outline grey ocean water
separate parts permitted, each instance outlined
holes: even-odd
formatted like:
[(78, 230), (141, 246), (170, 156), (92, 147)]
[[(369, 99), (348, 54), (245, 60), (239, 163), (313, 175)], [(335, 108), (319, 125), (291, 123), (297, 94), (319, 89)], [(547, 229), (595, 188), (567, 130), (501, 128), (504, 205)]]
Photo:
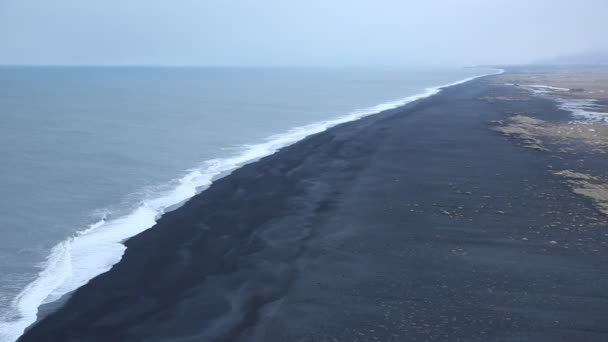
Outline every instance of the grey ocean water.
[(119, 260), (123, 250), (119, 242), (149, 227), (165, 209), (188, 198), (208, 185), (211, 180), (250, 160), (272, 153), (276, 149), (337, 123), (405, 103), (417, 94), (430, 94), (427, 88), (447, 84), (492, 71), (477, 69), (453, 69), (269, 68), (2, 67), (0, 71), (0, 312), (0, 341), (12, 341), (35, 320), (38, 306), (75, 289)]

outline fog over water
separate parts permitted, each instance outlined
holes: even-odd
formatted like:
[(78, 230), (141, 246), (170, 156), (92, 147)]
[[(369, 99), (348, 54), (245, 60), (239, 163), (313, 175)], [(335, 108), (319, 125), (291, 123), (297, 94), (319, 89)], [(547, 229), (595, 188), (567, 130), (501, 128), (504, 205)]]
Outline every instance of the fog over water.
[(278, 0), (193, 1), (123, 0), (92, 1), (72, 0), (0, 0), (0, 64), (117, 65), (265, 65), (436, 65), (440, 64), (459, 65), (509, 63), (524, 63), (563, 54), (608, 48), (608, 26), (604, 22), (608, 7), (608, 0), (567, 1), (563, 0), (438, 0), (416, 1), (388, 0), (369, 1), (355, 0), (314, 0), (298, 2)]

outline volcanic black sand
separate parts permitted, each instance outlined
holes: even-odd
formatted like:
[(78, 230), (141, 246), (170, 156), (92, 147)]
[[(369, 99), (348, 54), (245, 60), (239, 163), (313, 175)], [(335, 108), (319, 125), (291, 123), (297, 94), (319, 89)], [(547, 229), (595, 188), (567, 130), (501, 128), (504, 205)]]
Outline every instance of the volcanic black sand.
[[(555, 154), (528, 149), (490, 129), (493, 121), (504, 119), (513, 112), (525, 111), (545, 120), (565, 120), (569, 116), (547, 100), (487, 101), (488, 97), (520, 97), (517, 88), (490, 84), (488, 79), (477, 79), (401, 108), (345, 124), (308, 138), (258, 162), (246, 166), (220, 180), (179, 209), (165, 215), (155, 227), (127, 241), (127, 251), (121, 263), (77, 291), (65, 306), (30, 329), (19, 341), (347, 341), (608, 341), (608, 224), (588, 199), (574, 194), (553, 169), (574, 169), (582, 156)], [(594, 159), (590, 165), (608, 170), (608, 160)]]

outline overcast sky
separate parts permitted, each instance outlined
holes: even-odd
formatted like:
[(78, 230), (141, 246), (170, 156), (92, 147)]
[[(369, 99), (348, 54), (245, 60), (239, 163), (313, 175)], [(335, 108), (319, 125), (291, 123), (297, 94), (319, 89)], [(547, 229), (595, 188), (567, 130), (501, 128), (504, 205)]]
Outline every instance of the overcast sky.
[(608, 0), (293, 0), (0, 0), (0, 64), (71, 64), (199, 65), (435, 65), (439, 64), (464, 65), (487, 63), (521, 63), (558, 55), (594, 49), (608, 49)]

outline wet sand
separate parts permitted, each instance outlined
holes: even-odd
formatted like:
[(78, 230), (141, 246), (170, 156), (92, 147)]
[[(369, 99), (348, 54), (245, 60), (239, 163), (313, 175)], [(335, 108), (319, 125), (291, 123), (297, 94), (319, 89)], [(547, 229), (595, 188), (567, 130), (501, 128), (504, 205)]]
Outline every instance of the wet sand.
[(111, 270), (75, 292), (67, 304), (29, 330), (19, 341), (348, 341), (608, 341), (608, 220), (588, 199), (575, 193), (556, 170), (608, 170), (608, 160), (580, 154), (562, 154), (526, 148), (491, 128), (516, 113), (525, 112), (544, 122), (567, 122), (569, 115), (547, 99), (526, 96), (523, 90), (480, 79), (446, 89), (437, 95), (400, 108), (341, 125), (308, 138), (230, 174), (174, 212), (167, 213), (155, 227), (129, 240), (125, 258)]

